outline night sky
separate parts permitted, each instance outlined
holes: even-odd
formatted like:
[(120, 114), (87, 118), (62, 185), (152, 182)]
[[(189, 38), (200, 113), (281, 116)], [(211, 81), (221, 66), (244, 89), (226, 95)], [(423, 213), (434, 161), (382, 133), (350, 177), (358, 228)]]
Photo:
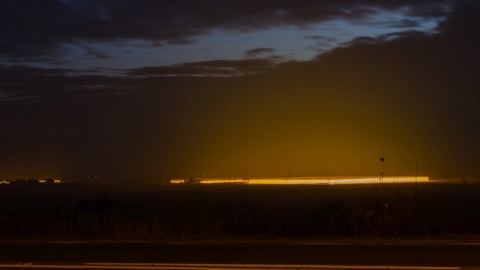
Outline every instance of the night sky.
[(86, 180), (89, 174), (111, 181), (162, 179), (177, 177), (378, 175), (381, 168), (380, 157), (385, 157), (385, 176), (416, 174), (439, 178), (447, 174), (451, 177), (480, 177), (480, 1), (402, 0), (179, 0), (173, 1), (131, 0), (0, 0), (0, 178), (26, 178), (61, 177), (72, 180)]

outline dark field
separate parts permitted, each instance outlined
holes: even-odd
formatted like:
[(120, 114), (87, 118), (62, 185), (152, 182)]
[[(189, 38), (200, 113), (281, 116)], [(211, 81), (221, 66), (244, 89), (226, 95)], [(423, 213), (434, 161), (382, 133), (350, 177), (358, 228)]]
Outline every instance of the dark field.
[(446, 238), (477, 239), (480, 234), (480, 184), (451, 184), (443, 183), (327, 186), (261, 186), (239, 185), (209, 185), (117, 186), (77, 184), (66, 183), (57, 185), (15, 186), (0, 186), (0, 239), (54, 239), (173, 240), (300, 239), (314, 240), (363, 239), (401, 239)]

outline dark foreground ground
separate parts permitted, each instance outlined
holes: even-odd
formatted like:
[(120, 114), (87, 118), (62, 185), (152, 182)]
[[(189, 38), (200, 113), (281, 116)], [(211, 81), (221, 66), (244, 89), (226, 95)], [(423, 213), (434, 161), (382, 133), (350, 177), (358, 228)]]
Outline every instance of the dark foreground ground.
[(0, 264), (77, 264), (107, 262), (122, 263), (191, 263), (236, 264), (284, 264), (359, 265), (382, 266), (439, 266), (480, 267), (480, 244), (455, 242), (445, 243), (429, 243), (425, 242), (409, 243), (390, 243), (386, 242), (368, 243), (364, 242), (346, 243), (332, 243), (252, 242), (243, 242), (229, 243), (225, 242), (203, 243), (181, 242), (177, 243), (141, 242), (118, 243), (106, 242), (68, 242), (58, 243), (36, 242), (1, 242), (0, 247)]
[(80, 184), (68, 184), (53, 186), (0, 186), (0, 264), (18, 265), (1, 269), (15, 269), (44, 264), (84, 265), (93, 262), (134, 263), (157, 263), (270, 264), (404, 266), (437, 266), (480, 267), (480, 184), (460, 183), (430, 183), (424, 184), (389, 185), (317, 186), (242, 186), (232, 185), (206, 186), (194, 185), (172, 186), (117, 186)]
[(71, 184), (28, 186), (0, 186), (0, 240), (36, 239), (57, 240), (79, 239), (86, 240), (212, 240), (251, 239), (258, 240), (297, 239), (315, 241), (331, 238), (388, 239), (412, 239), (451, 238), (452, 235), (476, 239), (480, 233), (480, 184), (419, 183), (410, 184), (327, 186), (291, 185), (287, 186), (213, 185), (170, 185), (120, 186), (93, 184)]

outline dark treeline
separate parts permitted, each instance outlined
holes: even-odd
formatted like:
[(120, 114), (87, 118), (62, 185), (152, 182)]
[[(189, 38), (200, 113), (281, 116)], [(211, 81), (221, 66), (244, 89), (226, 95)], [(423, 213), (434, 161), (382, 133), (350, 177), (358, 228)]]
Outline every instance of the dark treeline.
[[(458, 191), (450, 191), (447, 184), (443, 192), (427, 192), (429, 188), (405, 190), (399, 187), (389, 187), (351, 197), (333, 197), (326, 200), (313, 200), (307, 196), (302, 203), (302, 195), (288, 200), (288, 189), (278, 200), (259, 200), (242, 187), (238, 193), (245, 193), (235, 196), (212, 194), (208, 187), (189, 187), (175, 194), (176, 198), (162, 205), (136, 206), (131, 208), (132, 199), (121, 200), (117, 196), (104, 193), (91, 199), (81, 199), (70, 207), (52, 207), (48, 209), (24, 210), (9, 210), (4, 204), (0, 215), (0, 238), (77, 238), (100, 239), (148, 239), (152, 240), (173, 239), (240, 239), (251, 238), (274, 239), (294, 238), (313, 239), (338, 238), (389, 238), (469, 236), (480, 235), (480, 193), (477, 185), (450, 185)], [(469, 194), (462, 194), (466, 189)]]

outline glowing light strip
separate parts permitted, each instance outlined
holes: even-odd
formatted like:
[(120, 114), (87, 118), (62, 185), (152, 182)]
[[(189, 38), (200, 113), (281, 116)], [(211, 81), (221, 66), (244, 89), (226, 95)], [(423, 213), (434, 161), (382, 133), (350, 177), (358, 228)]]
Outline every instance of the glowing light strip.
[[(14, 183), (17, 181), (15, 180), (9, 181), (1, 180), (0, 179), (0, 184), (9, 184)], [(47, 183), (47, 180), (45, 179), (39, 179), (37, 182), (42, 184)], [(59, 184), (57, 183), (61, 183), (61, 180), (57, 179), (55, 180), (53, 180), (53, 182)], [(27, 183), (32, 181), (24, 181), (27, 182)]]
[[(222, 178), (221, 183), (243, 183), (247, 184), (248, 182), (248, 180), (240, 179), (223, 179)], [(200, 183), (203, 184), (214, 184), (219, 183), (217, 179), (212, 179), (210, 180), (200, 180)]]
[(185, 183), (185, 180), (183, 179), (171, 179), (170, 182), (172, 184), (181, 184)]
[(422, 270), (452, 270), (463, 269), (459, 267), (448, 267), (426, 266), (377, 266), (355, 265), (298, 265), (288, 264), (284, 265), (280, 264), (193, 264), (151, 263), (86, 263), (82, 265), (36, 265), (27, 263), (25, 264), (0, 264), (0, 268), (33, 268), (68, 269), (174, 269), (178, 270), (197, 269), (201, 269), (205, 270), (210, 269), (221, 270), (258, 269), (256, 270), (263, 269), (287, 270), (298, 269), (388, 269), (411, 270), (415, 269)]
[[(376, 184), (383, 183), (387, 184), (392, 183), (413, 183), (428, 182), (429, 180), (428, 176), (402, 176), (398, 177), (362, 177), (340, 178), (326, 178), (322, 177), (288, 178), (233, 178), (197, 179), (192, 180), (192, 183), (201, 184), (226, 184), (231, 183), (261, 185), (330, 185), (353, 184)], [(188, 183), (190, 181), (183, 179), (172, 179), (169, 183), (176, 184)]]

